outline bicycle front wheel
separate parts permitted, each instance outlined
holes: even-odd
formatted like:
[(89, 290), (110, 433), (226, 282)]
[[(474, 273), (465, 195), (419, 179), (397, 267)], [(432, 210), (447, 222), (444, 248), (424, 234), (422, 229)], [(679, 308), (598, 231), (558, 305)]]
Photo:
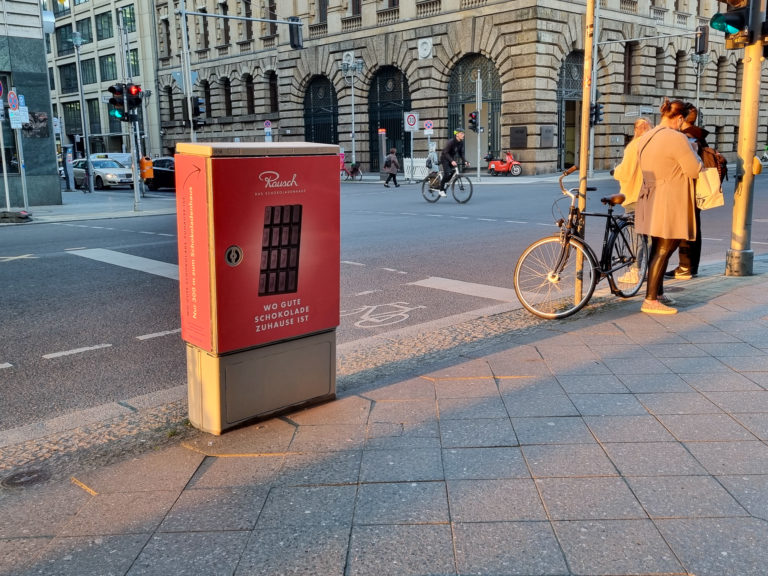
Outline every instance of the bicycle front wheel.
[(461, 203), (465, 203), (469, 201), (473, 192), (472, 182), (466, 176), (457, 175), (451, 187), (453, 196), (456, 202)]
[(621, 297), (628, 298), (637, 294), (646, 277), (648, 262), (648, 251), (646, 238), (642, 235), (636, 233), (634, 223), (627, 223), (613, 232), (609, 240), (610, 268), (615, 293)]
[[(553, 236), (540, 239), (527, 247), (517, 262), (514, 273), (514, 289), (521, 303), (529, 312), (546, 319), (560, 319), (571, 315), (583, 308), (592, 296), (599, 277), (595, 260), (590, 251), (577, 238), (570, 238), (568, 244), (563, 244), (559, 236)], [(577, 291), (579, 279), (582, 285)]]
[[(427, 202), (433, 203), (437, 201), (440, 197), (438, 192), (436, 189), (432, 188), (433, 184), (433, 178), (428, 177), (423, 180), (421, 191), (424, 198)], [(435, 178), (434, 185), (439, 186), (439, 182)]]
[(355, 181), (362, 181), (363, 176), (363, 172), (361, 168), (358, 168), (352, 175), (352, 180)]

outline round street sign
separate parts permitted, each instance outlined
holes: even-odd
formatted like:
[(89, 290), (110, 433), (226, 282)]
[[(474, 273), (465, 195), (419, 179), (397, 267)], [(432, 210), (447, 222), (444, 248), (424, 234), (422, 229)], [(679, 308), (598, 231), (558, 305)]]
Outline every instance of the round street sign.
[(15, 91), (10, 91), (8, 94), (8, 100), (9, 108), (14, 111), (17, 111), (19, 107), (19, 102), (18, 97)]
[(1, 81), (0, 83), (0, 98), (2, 98), (3, 92), (3, 86)]
[(424, 129), (427, 130), (432, 130), (433, 128), (433, 123), (431, 120), (428, 120), (424, 121)]
[(265, 120), (264, 123), (264, 127), (267, 128), (271, 128), (271, 121), (269, 120)]
[(413, 132), (417, 130), (418, 118), (418, 112), (404, 112), (405, 127), (405, 131), (409, 132)]

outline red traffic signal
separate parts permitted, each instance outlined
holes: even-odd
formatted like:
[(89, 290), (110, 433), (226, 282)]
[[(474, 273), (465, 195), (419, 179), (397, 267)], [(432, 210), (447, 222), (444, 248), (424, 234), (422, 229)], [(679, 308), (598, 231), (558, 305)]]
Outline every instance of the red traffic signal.
[(129, 110), (133, 110), (141, 106), (142, 90), (141, 86), (136, 84), (129, 84), (125, 87), (126, 95), (127, 106)]
[(477, 132), (478, 130), (478, 111), (476, 110), (469, 114), (469, 127), (473, 132)]
[(117, 84), (112, 86), (107, 89), (112, 95), (109, 101), (109, 103), (116, 107), (121, 109), (124, 108), (124, 100), (125, 84)]

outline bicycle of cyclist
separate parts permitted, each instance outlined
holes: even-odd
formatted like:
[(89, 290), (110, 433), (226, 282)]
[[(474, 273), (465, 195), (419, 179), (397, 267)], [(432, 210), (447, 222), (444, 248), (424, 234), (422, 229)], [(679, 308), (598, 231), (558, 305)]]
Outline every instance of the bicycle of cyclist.
[[(473, 186), (471, 180), (467, 177), (461, 174), (458, 166), (452, 167), (452, 176), (445, 184), (444, 189), (450, 188), (455, 201), (461, 204), (468, 202), (472, 195), (473, 191)], [(433, 172), (422, 181), (422, 194), (425, 200), (432, 203), (447, 195), (443, 192), (441, 194), (441, 186), (444, 178), (442, 172)]]
[[(607, 213), (581, 211), (578, 207), (579, 188), (566, 190), (563, 184), (564, 177), (579, 169), (575, 166), (563, 172), (559, 180), (562, 193), (571, 199), (567, 217), (558, 219), (559, 233), (536, 241), (524, 250), (517, 263), (514, 273), (514, 287), (521, 304), (532, 313), (545, 319), (561, 319), (576, 313), (588, 303), (600, 279), (607, 278), (611, 293), (628, 299), (637, 294), (646, 276), (648, 261), (648, 249), (645, 237), (634, 232), (634, 214), (613, 215), (614, 207), (624, 201), (624, 194), (617, 194), (599, 200), (608, 208)], [(585, 216), (606, 218), (600, 259), (584, 238)]]
[(361, 181), (363, 176), (363, 171), (361, 168), (359, 163), (352, 163), (349, 168), (342, 166), (340, 174), (341, 178), (345, 180)]

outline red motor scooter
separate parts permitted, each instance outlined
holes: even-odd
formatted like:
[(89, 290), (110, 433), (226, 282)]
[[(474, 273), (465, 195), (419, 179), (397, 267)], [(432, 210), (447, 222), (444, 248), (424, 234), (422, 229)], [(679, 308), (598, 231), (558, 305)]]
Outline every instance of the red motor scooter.
[(505, 160), (493, 160), (492, 154), (488, 154), (484, 158), (488, 163), (488, 173), (496, 177), (499, 174), (503, 174), (515, 176), (519, 176), (522, 172), (522, 166), (520, 162), (514, 159), (512, 153), (508, 151), (505, 156)]

